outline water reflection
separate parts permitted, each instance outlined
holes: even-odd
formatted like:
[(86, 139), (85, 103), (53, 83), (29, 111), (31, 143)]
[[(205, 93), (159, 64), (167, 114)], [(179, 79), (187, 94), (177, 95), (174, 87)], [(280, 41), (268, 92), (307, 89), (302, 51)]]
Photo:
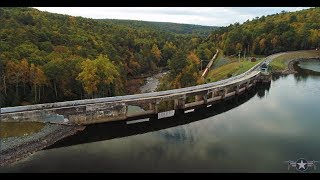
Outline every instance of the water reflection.
[(265, 83), (260, 85), (260, 88), (257, 89), (257, 95), (259, 98), (263, 98), (266, 94), (267, 93), (269, 92), (271, 86), (271, 82), (269, 83)]
[[(106, 140), (116, 138), (123, 137), (150, 132), (186, 124), (197, 121), (220, 114), (227, 111), (232, 109), (246, 102), (252, 98), (258, 92), (263, 93), (270, 88), (270, 84), (268, 85), (262, 85), (247, 92), (235, 98), (219, 103), (208, 108), (197, 109), (194, 113), (180, 114), (182, 115), (162, 119), (143, 122), (127, 125), (123, 122), (114, 122), (98, 124), (91, 125), (87, 126), (85, 130), (73, 136), (71, 136), (47, 148), (47, 149), (56, 148), (73, 145)], [(168, 139), (172, 139), (177, 140), (185, 138), (182, 133), (176, 134), (167, 134)]]
[[(305, 82), (297, 82), (294, 75), (288, 75), (271, 82), (270, 87), (261, 92), (256, 91), (246, 94), (236, 99), (188, 114), (182, 116), (129, 125), (113, 123), (109, 124), (102, 124), (90, 127), (84, 132), (57, 144), (46, 150), (38, 152), (29, 158), (12, 166), (0, 168), (0, 172), (294, 172), (294, 169), (288, 171), (285, 161), (290, 160), (296, 160), (302, 157), (308, 160), (320, 160), (319, 122), (320, 83), (319, 76), (308, 75)], [(316, 171), (309, 172), (320, 172), (318, 166)]]
[[(294, 69), (299, 73), (294, 74), (294, 77), (297, 83), (302, 82), (306, 82), (308, 78), (309, 79), (312, 78), (319, 79), (320, 73), (320, 61), (313, 61), (308, 63), (306, 62), (296, 62), (294, 65)], [(310, 69), (305, 69), (308, 68)], [(302, 64), (304, 65), (301, 65)]]
[(310, 70), (314, 72), (318, 72), (319, 74), (320, 70), (320, 59), (311, 59), (311, 60), (300, 62), (295, 64), (299, 67), (295, 67), (295, 69), (299, 68), (305, 70)]

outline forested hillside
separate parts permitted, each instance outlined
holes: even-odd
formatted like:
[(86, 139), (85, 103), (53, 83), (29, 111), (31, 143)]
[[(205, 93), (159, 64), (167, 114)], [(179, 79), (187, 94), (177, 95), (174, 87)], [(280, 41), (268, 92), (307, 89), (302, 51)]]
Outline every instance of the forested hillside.
[[(237, 23), (224, 27), (218, 28), (211, 33), (200, 46), (205, 43), (209, 43), (221, 49), (227, 57), (236, 55), (240, 52), (242, 56), (269, 55), (275, 53), (285, 51), (312, 49), (320, 48), (320, 8), (312, 8), (310, 9), (294, 12), (282, 12), (278, 14), (263, 16), (252, 20), (248, 20), (242, 24)], [(197, 78), (197, 73), (193, 76), (189, 73), (177, 73), (180, 72), (187, 72), (191, 67), (196, 68), (194, 65), (185, 65), (191, 62), (197, 62), (199, 65), (199, 59), (193, 58), (195, 61), (190, 61), (185, 57), (186, 60), (180, 62), (180, 66), (173, 68), (178, 70), (171, 70), (169, 74), (164, 78), (158, 90), (165, 90), (189, 86), (204, 83), (202, 79)], [(213, 80), (220, 80), (219, 78), (223, 76), (225, 68), (233, 67), (230, 65), (213, 72), (214, 77), (209, 78)], [(227, 69), (230, 71), (236, 71), (238, 64), (233, 62), (234, 69)], [(206, 58), (198, 56), (201, 60)]]
[(125, 86), (128, 80), (145, 73), (154, 73), (166, 66), (170, 71), (160, 85), (159, 90), (163, 90), (184, 87), (204, 83), (200, 76), (200, 64), (206, 65), (206, 60), (210, 60), (218, 47), (227, 55), (234, 55), (239, 53), (249, 55), (267, 55), (278, 52), (293, 50), (314, 49), (320, 46), (320, 8), (315, 8), (294, 12), (283, 12), (278, 14), (265, 16), (249, 20), (242, 24), (237, 23), (221, 28), (169, 23), (148, 22), (127, 20), (91, 19), (44, 12), (31, 8), (0, 8), (0, 100), (1, 106), (13, 106), (27, 104), (73, 100), (78, 99), (123, 95), (127, 93)]
[(246, 50), (247, 54), (267, 55), (278, 52), (284, 51), (295, 50), (314, 49), (320, 46), (320, 8), (319, 7), (293, 12), (283, 12), (278, 14), (265, 16), (248, 21), (242, 24), (236, 23), (223, 28), (220, 28), (210, 35), (209, 42), (216, 41), (220, 48), (223, 49), (226, 55), (238, 54), (240, 50), (242, 56)]
[(158, 31), (171, 32), (178, 34), (191, 34), (204, 37), (209, 35), (213, 30), (218, 29), (218, 27), (210, 26), (206, 26), (187, 24), (168, 23), (164, 22), (152, 22), (144, 21), (124, 20), (113, 20), (107, 19), (103, 21), (106, 21), (110, 23), (119, 24), (120, 24), (132, 27), (149, 28), (153, 29)]
[[(150, 24), (137, 25), (130, 23), (121, 23), (111, 20), (99, 20), (42, 12), (32, 8), (0, 8), (0, 80), (1, 102), (2, 106), (12, 106), (30, 103), (39, 103), (119, 95), (126, 94), (125, 84), (128, 79), (144, 73), (156, 72), (159, 68), (167, 66), (168, 62), (177, 62), (178, 58), (174, 59), (174, 55), (178, 52), (185, 56), (194, 50), (199, 57), (209, 59), (216, 50), (210, 42), (203, 43), (203, 38), (187, 33), (188, 29), (184, 24), (178, 34), (169, 30), (164, 31), (153, 26), (161, 26), (166, 24)], [(179, 29), (179, 25), (177, 23), (173, 29)]]

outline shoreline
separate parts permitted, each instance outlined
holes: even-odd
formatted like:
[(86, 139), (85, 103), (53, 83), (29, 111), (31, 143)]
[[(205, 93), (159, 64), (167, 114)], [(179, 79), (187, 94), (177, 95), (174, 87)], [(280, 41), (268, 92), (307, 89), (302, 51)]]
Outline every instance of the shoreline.
[[(84, 130), (87, 126), (66, 125), (56, 124), (47, 124), (41, 130), (26, 137), (18, 137), (0, 138), (0, 167), (6, 166), (10, 166), (10, 165), (18, 162), (29, 157), (36, 152), (46, 148), (63, 139)], [(147, 85), (147, 78), (152, 78), (153, 81), (161, 78), (161, 76), (167, 71), (162, 71), (151, 76), (144, 78), (143, 85), (139, 87), (139, 91), (141, 91), (141, 88)], [(148, 91), (152, 90), (153, 87), (149, 87), (145, 89)]]
[(278, 71), (271, 72), (273, 73), (271, 74), (278, 75), (283, 75), (294, 74), (298, 73), (294, 68), (294, 64), (298, 62), (307, 62), (313, 60), (320, 61), (320, 55), (319, 57), (315, 57), (301, 58), (293, 59), (289, 61), (287, 66), (284, 70)]
[(53, 144), (58, 141), (67, 137), (75, 134), (79, 131), (83, 131), (85, 128), (85, 126), (73, 126), (52, 124), (48, 124), (38, 132), (31, 135), (27, 137), (18, 137), (2, 138), (1, 141), (2, 146), (0, 150), (1, 155), (0, 160), (0, 167), (9, 165), (31, 156), (32, 154), (45, 148)]
[[(0, 139), (1, 146), (0, 153), (1, 154), (0, 159), (0, 166), (7, 166), (29, 157), (34, 153), (43, 149), (69, 136), (71, 136), (79, 132), (84, 130), (87, 126), (76, 126), (53, 124), (46, 124), (44, 128), (37, 132), (27, 137), (16, 137), (4, 138)], [(303, 58), (293, 59), (289, 61), (287, 66), (284, 70), (280, 71), (275, 71), (271, 74), (280, 75), (284, 75), (293, 74), (297, 73), (293, 65), (297, 62), (306, 62), (311, 60), (315, 60), (320, 61), (320, 57), (312, 57), (308, 58)], [(160, 73), (153, 76), (154, 80), (158, 78), (157, 75), (162, 74)]]

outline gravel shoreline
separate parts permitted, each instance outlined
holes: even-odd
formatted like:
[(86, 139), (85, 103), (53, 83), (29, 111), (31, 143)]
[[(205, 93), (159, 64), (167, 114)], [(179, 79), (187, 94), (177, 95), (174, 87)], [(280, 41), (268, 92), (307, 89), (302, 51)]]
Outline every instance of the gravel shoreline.
[(43, 149), (66, 137), (73, 135), (79, 131), (85, 130), (85, 126), (72, 126), (68, 125), (50, 124), (46, 124), (40, 131), (27, 136), (20, 137), (16, 137), (0, 138), (0, 166), (5, 166), (18, 161), (27, 157), (31, 155), (35, 152)]
[[(37, 151), (39, 151), (53, 144), (58, 141), (67, 137), (75, 134), (79, 131), (85, 130), (85, 126), (76, 126), (56, 124), (47, 124), (38, 132), (34, 133), (27, 136), (2, 138), (0, 140), (0, 166), (6, 166), (28, 157)], [(157, 81), (156, 86), (160, 78), (167, 72), (162, 72), (150, 77), (153, 78), (149, 81)], [(155, 91), (151, 88), (157, 88), (152, 86), (147, 86), (145, 91)]]
[(295, 70), (293, 65), (297, 62), (306, 62), (311, 60), (315, 60), (320, 61), (320, 56), (318, 57), (303, 58), (293, 59), (288, 62), (288, 66), (284, 70), (280, 71), (276, 71), (272, 72), (272, 74), (279, 75), (283, 75), (294, 74), (298, 72)]
[[(28, 157), (37, 151), (41, 150), (49, 146), (62, 139), (75, 134), (79, 131), (85, 130), (85, 126), (77, 126), (54, 124), (46, 124), (40, 131), (27, 136), (20, 137), (16, 137), (0, 138), (0, 166), (6, 166), (12, 163), (16, 162), (20, 160)], [(293, 67), (294, 63), (308, 61), (312, 60), (316, 60), (320, 61), (320, 57), (312, 57), (306, 58), (293, 59), (289, 61), (286, 69), (281, 71), (275, 71), (271, 74), (277, 74), (281, 75), (292, 74), (297, 73)], [(159, 76), (153, 78), (159, 78), (160, 74)]]

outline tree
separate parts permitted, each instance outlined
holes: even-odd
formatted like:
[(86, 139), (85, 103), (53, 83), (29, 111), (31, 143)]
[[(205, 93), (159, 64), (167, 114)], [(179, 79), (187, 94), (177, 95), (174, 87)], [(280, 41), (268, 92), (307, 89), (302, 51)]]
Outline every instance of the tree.
[(259, 46), (262, 51), (266, 48), (266, 40), (267, 39), (263, 38), (259, 41)]
[(297, 20), (297, 19), (296, 15), (291, 15), (290, 18), (289, 22), (292, 23), (292, 22), (296, 22)]
[(153, 44), (151, 51), (152, 56), (153, 54), (153, 59), (155, 59), (158, 63), (160, 61), (161, 57), (161, 52), (156, 44)]
[(34, 25), (34, 21), (32, 16), (28, 13), (23, 13), (25, 14), (21, 14), (18, 18), (18, 19), (22, 24), (27, 25)]
[(187, 57), (187, 65), (182, 72), (181, 79), (181, 83), (182, 87), (185, 87), (197, 85), (200, 82), (201, 76), (199, 69), (200, 60), (196, 55), (194, 52), (190, 52)]
[(176, 53), (177, 49), (177, 47), (171, 42), (166, 41), (163, 47), (162, 52), (162, 58), (160, 62), (160, 65), (163, 66), (167, 65), (167, 61), (172, 58), (175, 53)]
[(116, 92), (112, 92), (111, 87), (114, 82), (121, 77), (118, 71), (116, 66), (111, 62), (107, 55), (99, 55), (97, 59), (95, 59), (94, 64), (95, 62), (95, 66), (97, 66), (97, 75), (99, 79), (99, 82), (102, 87), (104, 86), (107, 87), (107, 91), (102, 95), (108, 95), (110, 96), (114, 94)]
[(21, 44), (22, 45), (16, 47), (15, 50), (16, 51), (18, 52), (20, 59), (27, 58), (28, 58), (32, 55), (31, 54), (39, 52), (39, 51), (38, 47), (34, 44), (29, 42), (28, 42)]
[[(6, 82), (5, 69), (4, 65), (5, 67), (5, 63), (0, 57), (0, 91), (1, 95), (5, 94), (3, 95), (7, 96), (7, 87)], [(1, 100), (3, 99), (3, 96), (1, 96), (0, 101), (1, 105), (2, 104)]]
[(61, 58), (56, 56), (52, 56), (53, 60), (52, 60), (46, 64), (45, 63), (44, 70), (44, 71), (46, 75), (53, 85), (55, 96), (55, 98), (58, 98), (58, 85), (62, 83), (61, 82), (67, 69), (65, 67), (66, 63)]
[(205, 58), (206, 60), (210, 60), (212, 58), (213, 54), (207, 47), (206, 49), (204, 49)]
[(279, 43), (279, 39), (276, 35), (271, 41), (271, 42), (273, 46), (273, 48), (276, 48)]
[(237, 52), (241, 52), (243, 47), (242, 48), (242, 44), (241, 43), (237, 43), (236, 46), (236, 48)]
[[(88, 71), (94, 71), (98, 82), (91, 87), (93, 96), (110, 96), (126, 90), (122, 86), (128, 78), (132, 78), (143, 73), (151, 73), (159, 67), (166, 67), (170, 69), (165, 88), (175, 83), (176, 87), (184, 87), (194, 83), (197, 75), (193, 65), (189, 63), (188, 57), (193, 50), (196, 56), (202, 60), (210, 60), (216, 48), (221, 48), (226, 55), (236, 55), (239, 49), (259, 55), (265, 55), (275, 52), (315, 48), (320, 46), (319, 21), (320, 7), (300, 11), (271, 15), (247, 21), (241, 24), (237, 23), (218, 29), (185, 25), (160, 23), (150, 23), (131, 21), (106, 20), (100, 21), (84, 18), (42, 12), (32, 8), (0, 8), (0, 66), (0, 87), (1, 95), (5, 95), (5, 106), (21, 104), (21, 100), (40, 102), (50, 102), (81, 99), (84, 93), (89, 94), (84, 91), (84, 86), (90, 86), (77, 78), (81, 72), (88, 75)], [(96, 62), (100, 54), (107, 55), (114, 67), (107, 61), (106, 66), (108, 71), (112, 69), (109, 74), (104, 74), (102, 66), (95, 66), (96, 70), (82, 69), (82, 62), (86, 59)], [(33, 75), (42, 73), (36, 69), (40, 68), (45, 74), (49, 85), (39, 84), (34, 85), (34, 78), (30, 83), (26, 77), (31, 67), (33, 63)], [(114, 68), (119, 74), (113, 73)], [(212, 31), (210, 35), (205, 33)], [(113, 80), (105, 80), (106, 77)]]
[(170, 73), (172, 74), (172, 78), (173, 77), (179, 74), (187, 64), (187, 62), (186, 58), (185, 53), (180, 50), (178, 50), (178, 52), (172, 57), (173, 58), (169, 60), (168, 64), (170, 71)]
[(115, 86), (117, 85), (113, 84), (118, 78), (119, 80), (120, 75), (116, 67), (110, 60), (107, 55), (99, 55), (94, 61), (87, 59), (89, 60), (84, 61), (81, 63), (81, 67), (82, 71), (78, 74), (77, 80), (81, 81), (83, 85), (83, 87), (87, 94), (91, 96), (92, 97), (94, 97), (94, 94), (99, 92), (103, 95), (111, 95), (115, 92), (112, 92), (111, 87), (112, 85)]
[[(31, 64), (30, 69), (30, 81), (33, 85), (34, 91), (34, 102), (40, 102), (41, 98), (41, 87), (44, 85), (48, 85), (48, 80), (44, 72), (41, 67), (37, 66), (36, 66), (33, 64)], [(38, 90), (37, 88), (38, 86)]]
[(171, 75), (171, 79), (173, 79), (170, 83), (173, 88), (179, 88), (191, 86), (196, 85), (202, 83), (201, 79), (201, 75), (199, 69), (200, 60), (197, 56), (194, 51), (190, 52), (186, 58), (185, 64), (183, 67), (179, 67), (183, 70), (175, 72), (176, 73), (173, 77), (173, 74), (169, 74)]
[(21, 81), (23, 84), (24, 95), (26, 92), (26, 84), (29, 83), (30, 79), (29, 78), (30, 70), (28, 61), (26, 59), (22, 59), (19, 64), (18, 63), (19, 69), (18, 69), (21, 73)]
[(313, 49), (314, 48), (315, 48), (319, 46), (320, 44), (320, 30), (312, 29), (310, 31), (309, 41)]
[(88, 59), (81, 63), (81, 66), (82, 72), (78, 74), (77, 80), (79, 80), (82, 82), (83, 86), (84, 89), (86, 93), (93, 97), (93, 95), (96, 91), (97, 93), (97, 86), (99, 82), (99, 79), (97, 73), (97, 68), (94, 62)]
[(8, 81), (7, 83), (10, 85), (15, 85), (16, 98), (20, 97), (19, 96), (19, 83), (21, 82), (22, 78), (22, 74), (20, 70), (19, 64), (13, 61), (7, 61), (6, 65), (5, 76), (7, 77)]

